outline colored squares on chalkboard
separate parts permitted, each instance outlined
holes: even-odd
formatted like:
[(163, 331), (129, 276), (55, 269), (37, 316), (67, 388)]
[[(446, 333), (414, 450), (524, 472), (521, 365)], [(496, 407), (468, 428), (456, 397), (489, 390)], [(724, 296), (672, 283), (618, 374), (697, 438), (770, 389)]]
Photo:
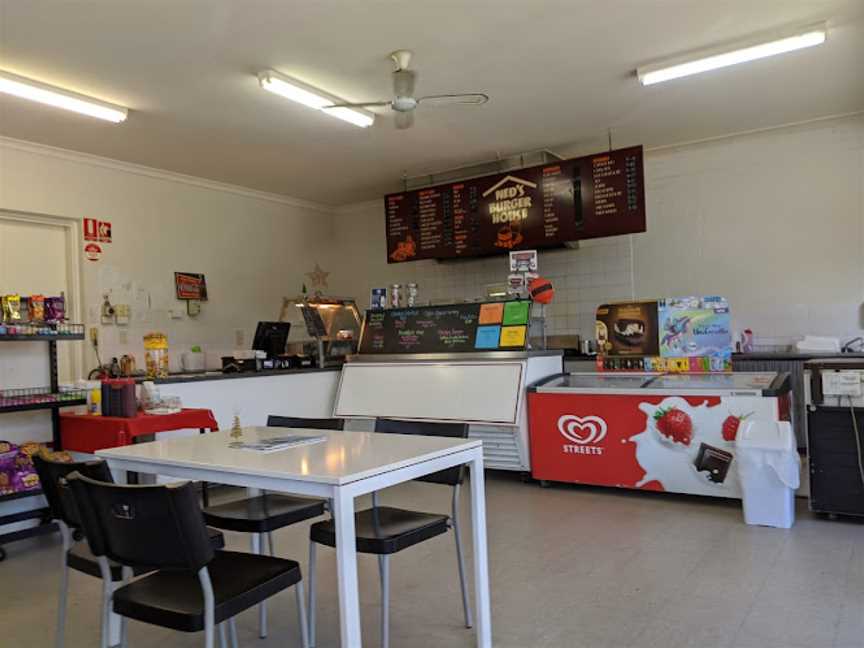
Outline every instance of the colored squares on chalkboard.
[(523, 325), (527, 324), (528, 320), (530, 305), (530, 301), (514, 301), (505, 303), (503, 314), (503, 323), (505, 326), (510, 325)]
[(497, 326), (478, 326), (475, 343), (475, 349), (498, 349), (499, 341), (501, 331), (501, 327), (496, 325)]
[(480, 305), (479, 320), (479, 325), (494, 324), (500, 324), (502, 321), (504, 306), (503, 301), (498, 303), (488, 303)]
[(527, 327), (523, 325), (519, 326), (505, 326), (501, 328), (500, 343), (500, 347), (502, 348), (525, 347), (526, 331)]

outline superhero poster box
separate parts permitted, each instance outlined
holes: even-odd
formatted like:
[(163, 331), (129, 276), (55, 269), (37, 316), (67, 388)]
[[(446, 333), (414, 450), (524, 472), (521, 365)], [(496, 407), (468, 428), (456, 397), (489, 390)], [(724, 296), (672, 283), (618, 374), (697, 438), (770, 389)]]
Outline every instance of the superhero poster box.
[[(788, 376), (772, 374), (749, 374), (710, 376), (612, 376), (619, 381), (625, 377), (641, 381), (682, 379), (679, 385), (667, 384), (654, 388), (634, 388), (621, 382), (603, 386), (603, 374), (573, 374), (557, 380), (581, 380), (583, 385), (598, 381), (594, 387), (538, 386), (528, 396), (532, 477), (539, 480), (577, 483), (731, 498), (741, 498), (736, 459), (735, 438), (743, 420), (775, 420), (789, 420)], [(737, 378), (738, 385), (748, 376), (763, 383), (767, 389), (760, 390), (758, 384), (752, 384), (753, 389), (702, 389), (708, 385), (688, 386), (689, 380), (695, 378)], [(783, 380), (780, 389), (769, 390), (779, 380)]]

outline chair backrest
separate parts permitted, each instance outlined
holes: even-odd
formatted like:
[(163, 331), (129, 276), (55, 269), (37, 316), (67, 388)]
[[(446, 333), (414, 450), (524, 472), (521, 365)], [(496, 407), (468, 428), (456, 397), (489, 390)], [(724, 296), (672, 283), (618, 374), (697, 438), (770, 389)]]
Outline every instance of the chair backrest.
[(71, 474), (67, 481), (72, 490), (90, 548), (94, 555), (105, 556), (123, 565), (151, 567), (165, 569), (188, 569), (197, 570), (209, 563), (214, 555), (194, 486), (191, 482), (166, 485), (119, 485), (98, 481), (79, 474)]
[(111, 474), (106, 462), (102, 460), (97, 460), (82, 462), (61, 462), (44, 458), (37, 454), (33, 458), (34, 467), (39, 477), (42, 490), (47, 502), (53, 518), (64, 522), (71, 527), (80, 528), (81, 524), (80, 519), (74, 499), (66, 483), (66, 477), (72, 473), (77, 472), (90, 478), (105, 482), (113, 482)]
[(275, 415), (269, 415), (267, 421), (267, 426), (278, 427), (287, 427), (306, 428), (326, 430), (343, 430), (344, 426), (344, 419), (338, 418), (308, 418), (290, 417)]
[[(468, 438), (469, 424), (407, 421), (388, 419), (376, 419), (375, 426), (375, 432), (448, 437), (455, 438)], [(454, 486), (461, 484), (464, 478), (464, 466), (456, 466), (417, 479), (416, 481), (421, 481)]]

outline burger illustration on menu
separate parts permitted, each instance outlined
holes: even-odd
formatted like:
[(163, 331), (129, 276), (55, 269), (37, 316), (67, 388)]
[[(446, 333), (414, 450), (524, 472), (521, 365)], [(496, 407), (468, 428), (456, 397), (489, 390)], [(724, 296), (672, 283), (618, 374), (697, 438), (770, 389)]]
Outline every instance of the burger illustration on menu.
[(416, 256), (416, 244), (410, 232), (403, 241), (398, 242), (396, 248), (390, 255), (391, 259), (396, 262), (402, 262)]

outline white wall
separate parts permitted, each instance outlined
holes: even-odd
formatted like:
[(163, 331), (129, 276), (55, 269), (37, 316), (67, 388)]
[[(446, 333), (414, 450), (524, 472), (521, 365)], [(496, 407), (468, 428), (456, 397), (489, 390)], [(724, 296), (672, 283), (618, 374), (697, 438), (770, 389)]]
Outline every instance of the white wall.
[[(143, 361), (142, 334), (153, 329), (168, 333), (174, 365), (181, 351), (196, 343), (212, 352), (211, 363), (221, 352), (235, 348), (235, 330), (242, 330), (248, 347), (257, 320), (278, 318), (283, 296), (296, 296), (316, 260), (325, 265), (332, 233), (332, 216), (329, 208), (198, 180), (26, 143), (0, 139), (0, 208), (80, 219), (90, 217), (113, 222), (113, 243), (102, 244), (104, 255), (98, 262), (83, 260), (83, 315), (88, 325), (99, 325), (98, 311), (104, 292), (110, 292), (113, 302), (133, 302), (133, 321), (129, 327), (101, 327), (102, 360), (127, 352), (135, 352), (140, 366)], [(192, 320), (185, 315), (185, 303), (174, 298), (174, 271), (200, 272), (206, 275), (209, 297), (200, 316)], [(170, 319), (169, 308), (183, 312), (182, 320)], [(95, 366), (95, 358), (88, 349), (86, 366)], [(124, 329), (128, 343), (119, 340)]]
[[(864, 116), (733, 137), (701, 144), (646, 153), (647, 233), (583, 242), (580, 249), (541, 252), (541, 273), (553, 279), (557, 299), (549, 311), (551, 332), (593, 335), (594, 309), (602, 301), (690, 294), (721, 294), (730, 298), (736, 327), (751, 327), (764, 344), (785, 344), (807, 333), (852, 337), (864, 328), (859, 313), (864, 296)], [(339, 209), (335, 232), (342, 263), (338, 265), (337, 291), (355, 296), (365, 307), (370, 287), (415, 281), (420, 285), (421, 299), (469, 299), (483, 295), (485, 284), (503, 280), (507, 273), (505, 257), (445, 263), (429, 261), (392, 265), (386, 263), (383, 201), (373, 201)]]

